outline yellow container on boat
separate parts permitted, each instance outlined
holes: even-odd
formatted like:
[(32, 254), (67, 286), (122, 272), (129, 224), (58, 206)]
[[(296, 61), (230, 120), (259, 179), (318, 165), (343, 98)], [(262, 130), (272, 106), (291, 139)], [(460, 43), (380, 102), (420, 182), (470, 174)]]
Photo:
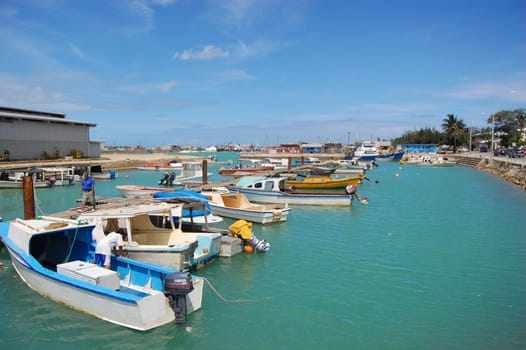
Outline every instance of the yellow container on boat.
[(245, 240), (247, 240), (251, 239), (252, 235), (252, 223), (244, 220), (238, 220), (228, 227), (231, 234), (235, 237), (239, 237)]

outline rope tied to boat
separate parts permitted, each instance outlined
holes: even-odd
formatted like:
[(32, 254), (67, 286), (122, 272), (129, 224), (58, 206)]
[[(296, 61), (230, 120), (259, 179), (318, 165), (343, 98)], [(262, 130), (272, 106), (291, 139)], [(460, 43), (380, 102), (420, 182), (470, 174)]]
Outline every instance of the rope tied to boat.
[[(240, 303), (255, 302), (261, 300), (259, 299), (237, 299), (229, 300), (222, 296), (221, 294), (212, 284), (207, 278), (200, 276), (204, 281), (206, 281), (216, 296), (226, 303)], [(268, 300), (272, 299), (272, 297), (264, 297), (263, 300)]]

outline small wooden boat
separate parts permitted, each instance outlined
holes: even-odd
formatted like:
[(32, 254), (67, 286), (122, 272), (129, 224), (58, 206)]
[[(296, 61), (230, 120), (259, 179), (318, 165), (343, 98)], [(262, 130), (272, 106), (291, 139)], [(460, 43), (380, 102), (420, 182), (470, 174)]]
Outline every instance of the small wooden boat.
[(297, 177), (297, 180), (287, 180), (286, 183), (287, 188), (304, 189), (325, 189), (344, 188), (349, 185), (356, 185), (360, 184), (364, 177), (363, 175), (359, 175), (355, 176), (347, 176), (339, 178), (330, 176), (317, 176)]
[[(27, 220), (17, 219), (11, 222), (0, 222), (0, 237), (10, 254), (13, 266), (23, 282), (40, 294), (83, 313), (119, 325), (142, 331), (148, 330), (178, 320), (186, 321), (186, 314), (200, 309), (202, 304), (203, 279), (186, 273), (182, 274), (176, 270), (164, 268), (123, 257), (112, 256), (110, 270), (103, 268), (91, 263), (94, 259), (95, 245), (92, 236), (94, 226), (82, 221), (47, 217), (43, 217), (36, 220)], [(181, 283), (176, 291), (173, 281), (182, 276), (185, 283)], [(175, 307), (170, 301), (177, 299), (177, 305), (184, 305), (184, 309)]]
[(263, 224), (281, 222), (285, 222), (291, 210), (286, 204), (259, 204), (251, 203), (244, 194), (240, 193), (231, 192), (225, 189), (217, 189), (210, 191), (203, 191), (202, 194), (207, 196), (212, 211), (217, 215), (236, 219), (240, 219), (252, 222)]
[(337, 168), (333, 167), (328, 167), (316, 166), (312, 166), (309, 171), (311, 175), (324, 176), (329, 176), (335, 172)]

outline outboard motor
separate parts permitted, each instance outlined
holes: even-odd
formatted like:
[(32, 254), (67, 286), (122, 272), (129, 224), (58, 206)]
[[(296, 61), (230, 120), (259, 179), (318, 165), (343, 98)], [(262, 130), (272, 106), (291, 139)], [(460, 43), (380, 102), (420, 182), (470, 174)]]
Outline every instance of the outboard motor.
[(350, 195), (352, 199), (352, 200), (357, 199), (363, 204), (367, 204), (368, 202), (368, 198), (361, 195), (358, 191), (356, 186), (351, 184), (345, 187), (345, 190), (346, 194)]
[(176, 177), (176, 174), (174, 172), (170, 172), (168, 180), (167, 180), (169, 185), (173, 185), (173, 183)]
[(164, 294), (169, 300), (170, 305), (174, 311), (177, 325), (186, 325), (187, 310), (186, 303), (186, 295), (190, 293), (193, 289), (192, 278), (190, 272), (174, 272), (166, 275), (163, 288), (164, 290)]
[(166, 185), (168, 184), (169, 174), (168, 172), (165, 172), (164, 176), (159, 180), (159, 185), (164, 185), (162, 184)]

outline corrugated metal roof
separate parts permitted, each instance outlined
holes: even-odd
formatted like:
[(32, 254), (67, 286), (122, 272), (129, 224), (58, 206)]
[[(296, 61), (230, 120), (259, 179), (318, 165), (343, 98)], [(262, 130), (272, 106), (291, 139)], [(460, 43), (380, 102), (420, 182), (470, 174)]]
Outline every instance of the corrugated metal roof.
[(65, 115), (61, 114), (45, 112), (19, 109), (6, 107), (0, 107), (0, 119), (7, 119), (28, 120), (44, 122), (49, 123), (72, 124), (77, 125), (83, 125), (91, 127), (94, 127), (98, 124), (81, 121), (65, 119)]

